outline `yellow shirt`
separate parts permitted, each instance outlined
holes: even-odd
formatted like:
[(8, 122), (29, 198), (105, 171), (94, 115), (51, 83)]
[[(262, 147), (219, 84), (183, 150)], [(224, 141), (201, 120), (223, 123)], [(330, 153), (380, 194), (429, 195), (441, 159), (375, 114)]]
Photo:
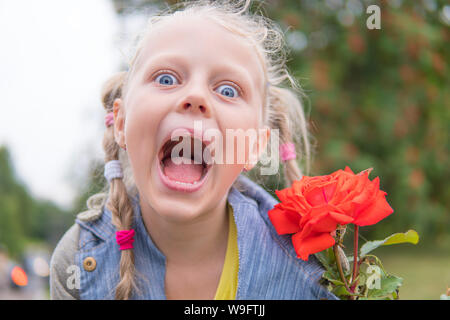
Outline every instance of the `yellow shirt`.
[(227, 203), (229, 220), (229, 228), (227, 250), (224, 264), (221, 276), (214, 300), (235, 300), (236, 295), (238, 280), (239, 260), (237, 238), (237, 231), (234, 219), (232, 206)]

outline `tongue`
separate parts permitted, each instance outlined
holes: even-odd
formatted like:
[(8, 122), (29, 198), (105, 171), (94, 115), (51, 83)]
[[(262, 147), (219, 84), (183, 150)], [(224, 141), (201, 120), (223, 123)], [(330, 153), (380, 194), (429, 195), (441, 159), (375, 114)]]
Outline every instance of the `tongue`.
[(170, 157), (166, 159), (165, 158), (164, 162), (164, 174), (172, 180), (177, 181), (188, 183), (192, 183), (196, 181), (200, 180), (203, 170), (202, 164), (187, 164), (183, 163), (177, 164), (173, 163)]

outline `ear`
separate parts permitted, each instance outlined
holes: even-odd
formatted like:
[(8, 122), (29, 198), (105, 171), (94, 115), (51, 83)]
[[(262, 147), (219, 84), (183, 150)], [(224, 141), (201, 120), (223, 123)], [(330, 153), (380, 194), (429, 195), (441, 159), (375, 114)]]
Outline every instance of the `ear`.
[(125, 148), (125, 139), (124, 130), (125, 116), (125, 112), (122, 99), (118, 98), (116, 99), (115, 99), (113, 104), (114, 122), (114, 137), (116, 142), (121, 148)]
[(250, 170), (257, 164), (258, 160), (263, 153), (266, 148), (271, 134), (270, 127), (266, 126), (263, 127), (258, 130), (258, 137), (249, 156), (249, 163), (245, 164), (245, 168), (248, 172)]

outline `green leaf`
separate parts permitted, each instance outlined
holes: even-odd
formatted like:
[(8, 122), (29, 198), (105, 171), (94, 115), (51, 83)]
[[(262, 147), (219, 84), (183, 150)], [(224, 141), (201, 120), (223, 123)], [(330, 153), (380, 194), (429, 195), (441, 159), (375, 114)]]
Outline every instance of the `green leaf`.
[(333, 272), (331, 271), (327, 271), (323, 273), (322, 278), (326, 279), (327, 280), (332, 283), (332, 284), (337, 285), (343, 286), (345, 284), (339, 279), (337, 279), (337, 275)]
[(334, 294), (338, 297), (348, 296), (351, 294), (346, 290), (345, 286), (341, 285), (336, 287), (335, 287), (332, 292)]
[(419, 237), (416, 231), (412, 230), (408, 230), (407, 232), (403, 233), (396, 233), (382, 240), (369, 241), (364, 244), (360, 249), (360, 257), (367, 255), (367, 254), (380, 246), (390, 245), (394, 244), (407, 243), (417, 244), (419, 240)]
[(333, 270), (335, 265), (335, 259), (334, 254), (332, 248), (328, 248), (328, 249), (322, 251), (315, 254), (315, 256), (328, 271), (331, 270)]
[(419, 236), (415, 230), (409, 230), (405, 233), (396, 233), (385, 239), (385, 243), (382, 245), (387, 245), (404, 243), (408, 243), (417, 244), (419, 240)]
[(360, 294), (356, 293), (351, 293), (342, 285), (338, 285), (340, 286), (336, 286), (332, 291), (333, 294), (340, 298), (347, 298), (350, 296), (355, 296), (362, 297)]
[(381, 285), (379, 289), (369, 289), (368, 296), (369, 298), (382, 297), (392, 296), (393, 298), (397, 296), (396, 291), (402, 285), (403, 279), (399, 277), (393, 275), (389, 275), (387, 276), (383, 276), (381, 279)]

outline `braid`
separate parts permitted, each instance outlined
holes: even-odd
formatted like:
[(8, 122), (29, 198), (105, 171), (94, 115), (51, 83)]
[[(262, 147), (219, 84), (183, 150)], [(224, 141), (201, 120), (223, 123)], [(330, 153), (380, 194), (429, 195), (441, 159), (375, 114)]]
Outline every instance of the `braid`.
[[(128, 230), (132, 228), (133, 220), (134, 216), (133, 207), (129, 198), (125, 183), (122, 178), (116, 178), (111, 180), (109, 191), (108, 201), (106, 204), (107, 208), (112, 212), (112, 222), (116, 227), (118, 231), (123, 230)], [(133, 290), (136, 286), (134, 277), (135, 273), (134, 258), (134, 251), (131, 249), (121, 251), (120, 268), (120, 281), (116, 288), (115, 298), (119, 300), (126, 300), (130, 298)], [(107, 113), (112, 112), (114, 100), (121, 97), (123, 81), (127, 72), (121, 72), (110, 78), (104, 85), (102, 91), (102, 103)], [(110, 126), (106, 128), (103, 140), (103, 147), (105, 154), (105, 163), (112, 160), (119, 160), (120, 147), (116, 142), (114, 136), (114, 126)]]
[[(309, 145), (307, 142), (307, 135), (302, 107), (297, 97), (288, 89), (271, 85), (269, 89), (270, 104), (269, 106), (270, 110), (269, 123), (271, 127), (279, 130), (279, 144), (294, 142), (296, 137), (293, 134), (294, 130), (291, 128), (289, 119), (295, 118), (299, 123), (298, 127), (301, 129), (301, 136), (304, 141), (306, 160), (307, 158), (307, 167), (309, 171)], [(302, 178), (302, 172), (298, 164), (297, 159), (286, 160), (283, 170), (285, 182), (286, 186), (290, 186), (294, 180), (298, 180)], [(290, 112), (290, 108), (294, 110), (294, 118)], [(297, 154), (301, 154), (298, 151)]]

